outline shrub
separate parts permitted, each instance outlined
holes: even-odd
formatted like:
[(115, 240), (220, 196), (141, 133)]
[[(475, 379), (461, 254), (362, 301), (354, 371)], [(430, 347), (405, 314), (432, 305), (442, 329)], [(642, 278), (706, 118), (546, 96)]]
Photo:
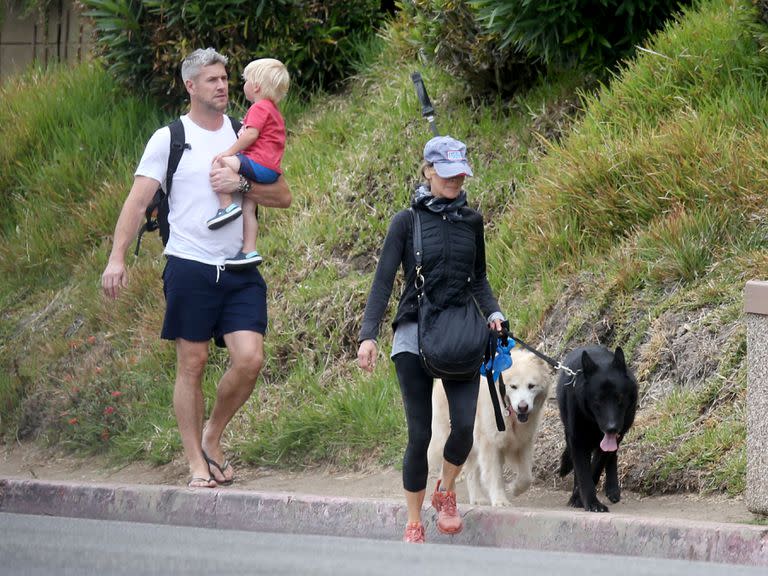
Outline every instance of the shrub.
[(689, 0), (468, 0), (478, 12), (478, 17), (490, 33), (498, 34), (502, 47), (516, 45), (532, 57), (548, 63), (583, 64), (596, 68), (611, 64), (628, 53), (650, 33), (659, 30), (670, 16), (683, 6), (691, 4)]
[(473, 92), (511, 94), (526, 86), (537, 76), (539, 71), (534, 61), (515, 45), (508, 43), (502, 47), (498, 33), (488, 31), (477, 21), (476, 12), (470, 4), (462, 0), (414, 0), (400, 3), (400, 18), (395, 32), (396, 40), (421, 52), (452, 75), (462, 79), (471, 87)]
[(251, 59), (268, 56), (282, 60), (291, 72), (294, 90), (305, 93), (335, 87), (351, 70), (356, 59), (358, 46), (373, 35), (383, 16), (377, 0), (362, 0), (348, 2), (341, 0), (198, 0), (182, 2), (163, 0), (83, 0), (88, 16), (94, 21), (98, 49), (112, 72), (125, 83), (139, 90), (147, 90), (173, 107), (181, 104), (187, 97), (179, 73), (180, 61), (195, 48), (212, 46), (230, 58), (229, 72), (234, 88), (240, 84), (240, 73)]

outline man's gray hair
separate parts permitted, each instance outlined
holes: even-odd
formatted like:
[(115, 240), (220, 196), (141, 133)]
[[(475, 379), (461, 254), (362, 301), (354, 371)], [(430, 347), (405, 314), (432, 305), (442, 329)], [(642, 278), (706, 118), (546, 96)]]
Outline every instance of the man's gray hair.
[(187, 56), (182, 63), (181, 73), (183, 82), (196, 78), (199, 74), (202, 68), (208, 66), (215, 64), (222, 64), (226, 66), (228, 62), (228, 58), (218, 53), (211, 47), (204, 49), (197, 49)]

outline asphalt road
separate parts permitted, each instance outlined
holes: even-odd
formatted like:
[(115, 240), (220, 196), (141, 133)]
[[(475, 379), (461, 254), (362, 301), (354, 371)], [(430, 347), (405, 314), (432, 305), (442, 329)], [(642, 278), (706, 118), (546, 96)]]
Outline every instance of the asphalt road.
[(41, 575), (182, 575), (186, 576), (224, 574), (257, 575), (379, 575), (393, 576), (399, 574), (440, 575), (534, 574), (538, 576), (631, 576), (648, 575), (693, 576), (726, 575), (730, 576), (765, 575), (765, 568), (659, 559), (491, 548), (436, 544), (408, 545), (399, 542), (320, 536), (295, 535), (195, 528), (137, 523), (0, 513), (0, 575), (26, 576)]

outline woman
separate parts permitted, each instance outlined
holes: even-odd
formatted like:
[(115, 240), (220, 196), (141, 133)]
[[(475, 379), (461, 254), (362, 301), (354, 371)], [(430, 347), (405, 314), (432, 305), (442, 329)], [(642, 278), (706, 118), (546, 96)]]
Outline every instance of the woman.
[[(405, 542), (424, 543), (424, 534), (421, 513), (428, 477), (427, 450), (431, 438), (432, 394), (433, 378), (423, 369), (418, 350), (417, 315), (417, 293), (413, 282), (415, 265), (413, 242), (412, 216), (407, 209), (395, 214), (390, 224), (367, 303), (359, 338), (358, 362), (361, 368), (369, 372), (374, 369), (378, 351), (376, 339), (391, 293), (398, 266), (402, 266), (406, 281), (393, 322), (394, 339), (391, 357), (395, 364), (407, 419), (408, 441), (403, 463), (403, 483), (407, 501), (408, 519), (404, 538)], [(504, 317), (487, 281), (482, 215), (468, 207), (462, 186), (466, 176), (473, 176), (467, 161), (465, 145), (449, 136), (432, 138), (425, 146), (422, 173), (427, 182), (418, 187), (412, 207), (419, 212), (422, 225), (424, 291), (436, 305), (463, 304), (470, 294), (475, 297), (492, 328), (499, 331)], [(438, 513), (438, 531), (454, 535), (462, 530), (462, 522), (456, 506), (455, 481), (472, 447), (474, 422), (479, 386), (479, 372), (468, 381), (443, 380), (449, 406), (451, 431), (445, 445), (442, 472), (430, 501)]]

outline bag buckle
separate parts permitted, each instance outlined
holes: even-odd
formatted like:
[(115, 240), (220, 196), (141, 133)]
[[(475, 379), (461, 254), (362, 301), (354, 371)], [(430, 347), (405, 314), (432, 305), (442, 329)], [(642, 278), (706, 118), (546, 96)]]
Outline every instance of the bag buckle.
[(423, 288), (424, 284), (424, 278), (422, 274), (421, 273), (421, 266), (416, 266), (415, 270), (416, 276), (415, 278), (414, 285), (417, 290), (421, 290)]

